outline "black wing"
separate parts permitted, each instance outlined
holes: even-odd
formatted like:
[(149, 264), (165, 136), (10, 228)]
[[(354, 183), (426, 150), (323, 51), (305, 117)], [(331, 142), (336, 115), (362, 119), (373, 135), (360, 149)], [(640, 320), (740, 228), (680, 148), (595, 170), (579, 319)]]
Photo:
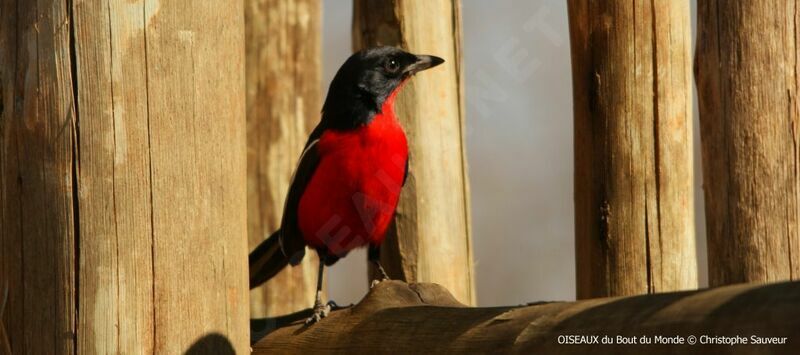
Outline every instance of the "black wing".
[[(299, 227), (298, 218), (298, 212), (300, 200), (307, 186), (315, 172), (320, 160), (317, 144), (325, 128), (324, 122), (315, 128), (310, 135), (292, 179), (286, 199), (281, 224), (281, 232), (280, 237), (281, 247), (285, 255), (290, 258), (290, 263), (295, 266), (301, 261), (305, 254), (305, 242)], [(330, 265), (336, 262), (340, 258), (329, 254), (321, 250), (326, 256), (325, 264)], [(402, 185), (405, 186), (409, 171), (409, 158), (405, 162), (405, 170)]]
[(262, 242), (250, 253), (248, 258), (250, 275), (250, 289), (254, 288), (270, 279), (278, 273), (288, 264), (297, 265), (305, 255), (305, 242), (299, 229), (297, 213), (300, 200), (319, 163), (319, 155), (316, 144), (323, 130), (318, 126), (307, 142), (297, 167), (293, 175), (289, 190), (285, 201), (283, 214), (280, 228)]
[(305, 242), (299, 227), (298, 218), (298, 209), (301, 198), (307, 186), (315, 172), (320, 160), (317, 144), (324, 130), (322, 125), (316, 127), (309, 137), (292, 178), (285, 202), (283, 214), (281, 222), (281, 236), (280, 234), (281, 247), (285, 255), (290, 258), (290, 263), (295, 266), (301, 261), (305, 254)]

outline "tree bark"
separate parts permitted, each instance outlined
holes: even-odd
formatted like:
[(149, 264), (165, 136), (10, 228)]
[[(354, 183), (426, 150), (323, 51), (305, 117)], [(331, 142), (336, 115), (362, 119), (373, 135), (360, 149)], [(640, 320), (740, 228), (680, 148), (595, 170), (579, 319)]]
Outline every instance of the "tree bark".
[(798, 231), (800, 200), (800, 180), (798, 150), (798, 43), (798, 1), (786, 1), (771, 3), (753, 2), (699, 1), (696, 68), (701, 128), (708, 249), (709, 282), (712, 286), (741, 282), (762, 282), (800, 278), (800, 238)]
[[(458, 300), (467, 304), (475, 303), (470, 224), (469, 193), (466, 160), (464, 149), (464, 120), (461, 57), (461, 24), (459, 0), (414, 1), (403, 0), (381, 1), (356, 0), (354, 4), (353, 29), (353, 42), (356, 50), (370, 46), (388, 45), (401, 47), (414, 53), (440, 56), (446, 61), (443, 65), (417, 76), (406, 85), (399, 97), (396, 110), (409, 139), (410, 147), (409, 175), (402, 193), (394, 222), (381, 249), (381, 261), (391, 278), (415, 282), (436, 282), (451, 290)], [(377, 274), (371, 269), (372, 278)]]
[(691, 65), (689, 1), (635, 1), (631, 2), (571, 0), (568, 4), (573, 68), (576, 250), (578, 298), (630, 295), (697, 288), (693, 203)]
[[(310, 131), (319, 122), (321, 67), (321, 3), (317, 0), (247, 0), (245, 9), (246, 37), (248, 175), (248, 236), (250, 247), (254, 248), (280, 226), (285, 197), (296, 165)], [(307, 250), (306, 257), (300, 265), (285, 269), (261, 287), (251, 291), (251, 316), (271, 316), (289, 313), (306, 308), (314, 302), (318, 260), (315, 252)]]
[[(595, 299), (576, 302), (547, 302), (515, 307), (469, 308), (459, 303), (441, 286), (433, 284), (407, 284), (396, 281), (386, 281), (377, 285), (357, 306), (334, 312), (317, 324), (306, 328), (301, 320), (287, 326), (277, 328), (253, 346), (253, 354), (344, 353), (509, 353), (538, 354), (569, 353), (584, 354), (591, 351), (619, 354), (661, 353), (670, 354), (691, 350), (707, 353), (773, 353), (790, 352), (800, 338), (800, 283), (796, 282), (763, 286), (739, 285), (707, 290), (618, 298)], [(703, 345), (702, 336), (741, 336), (751, 340), (751, 336), (786, 338), (783, 345)], [(606, 335), (614, 340), (614, 344), (576, 345), (559, 344), (564, 335)], [(683, 337), (684, 345), (656, 344), (655, 336)], [(630, 345), (619, 343), (617, 335), (640, 340), (644, 336), (649, 337), (653, 343)], [(690, 335), (695, 337), (696, 345), (688, 345)]]
[[(0, 79), (2, 83), (0, 118), (0, 207), (3, 211), (0, 238), (0, 280), (7, 278), (11, 296), (3, 319), (14, 353), (180, 353), (197, 344), (193, 349), (210, 353), (247, 350), (246, 195), (244, 60), (244, 10), (238, 2), (223, 7), (205, 2), (95, 1), (4, 1), (0, 13)], [(208, 336), (223, 338), (224, 342), (205, 342)]]

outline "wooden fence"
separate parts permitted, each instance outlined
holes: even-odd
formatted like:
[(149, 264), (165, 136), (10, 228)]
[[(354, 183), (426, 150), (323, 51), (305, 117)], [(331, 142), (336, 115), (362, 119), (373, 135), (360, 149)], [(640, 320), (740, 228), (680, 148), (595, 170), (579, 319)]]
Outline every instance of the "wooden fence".
[[(568, 0), (573, 74), (577, 298), (628, 296), (515, 307), (475, 308), (469, 191), (464, 144), (464, 80), (461, 53), (461, 5), (459, 0), (354, 0), (353, 39), (355, 49), (382, 44), (445, 57), (444, 66), (414, 80), (399, 98), (398, 111), (411, 141), (410, 175), (381, 258), (391, 277), (407, 282), (382, 282), (357, 306), (336, 312), (311, 329), (292, 323), (304, 313), (274, 318), (310, 306), (313, 297), (315, 260), (310, 259), (253, 292), (247, 289), (247, 250), (276, 228), (287, 184), (306, 134), (319, 118), (322, 4), (316, 0), (173, 1), (100, 1), (11, 0), (0, 2), (0, 292), (0, 353), (248, 353), (248, 317), (270, 316), (267, 337), (256, 345), (256, 352), (327, 351), (507, 350), (579, 352), (587, 348), (558, 345), (562, 334), (664, 335), (701, 336), (701, 331), (798, 338), (800, 290), (797, 283), (729, 286), (713, 290), (661, 293), (696, 289), (692, 146), (692, 64), (688, 0), (660, 1)], [(798, 150), (797, 0), (768, 3), (699, 0), (695, 75), (699, 96), (710, 281), (712, 286), (797, 279), (800, 274), (800, 180)], [(608, 347), (615, 352), (689, 351), (680, 344), (669, 347)]]

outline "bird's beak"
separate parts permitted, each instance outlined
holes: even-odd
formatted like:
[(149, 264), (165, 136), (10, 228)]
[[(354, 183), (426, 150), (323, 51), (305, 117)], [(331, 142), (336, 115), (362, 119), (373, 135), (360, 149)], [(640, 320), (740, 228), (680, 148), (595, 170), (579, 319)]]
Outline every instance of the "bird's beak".
[(435, 56), (427, 55), (416, 55), (417, 61), (406, 68), (406, 74), (411, 75), (416, 73), (436, 66), (443, 63), (444, 59)]

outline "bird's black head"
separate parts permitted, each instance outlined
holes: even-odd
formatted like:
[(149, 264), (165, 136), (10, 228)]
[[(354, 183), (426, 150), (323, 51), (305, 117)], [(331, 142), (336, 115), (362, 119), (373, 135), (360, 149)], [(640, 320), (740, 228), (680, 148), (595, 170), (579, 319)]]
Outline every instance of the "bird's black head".
[(327, 128), (338, 129), (349, 129), (368, 123), (375, 114), (379, 113), (384, 102), (395, 89), (406, 79), (418, 72), (441, 64), (445, 61), (438, 57), (427, 55), (415, 55), (394, 47), (385, 46), (366, 49), (353, 54), (340, 68), (331, 83), (326, 100), (323, 106), (322, 122)]

